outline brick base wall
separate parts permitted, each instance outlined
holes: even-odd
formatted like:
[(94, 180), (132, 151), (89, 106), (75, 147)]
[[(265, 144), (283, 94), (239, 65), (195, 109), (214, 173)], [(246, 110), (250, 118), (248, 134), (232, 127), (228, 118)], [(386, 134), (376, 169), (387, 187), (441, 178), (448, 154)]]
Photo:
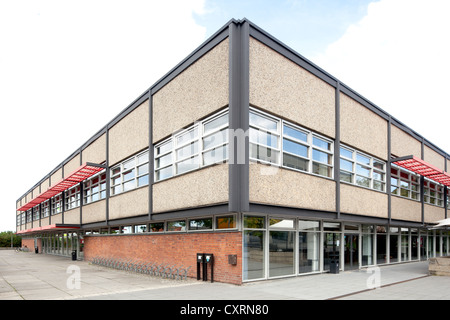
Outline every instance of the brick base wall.
[[(35, 252), (35, 239), (33, 238), (25, 238), (27, 239), (22, 239), (22, 247), (26, 247), (25, 246), (29, 249), (29, 252)], [(39, 237), (37, 240), (37, 246), (40, 254), (41, 252), (42, 254), (42, 241)]]
[[(193, 233), (137, 235), (117, 235), (85, 236), (84, 241), (84, 260), (89, 261), (96, 257), (101, 257), (126, 261), (131, 260), (141, 261), (146, 263), (167, 264), (186, 267), (191, 266), (188, 276), (193, 278), (197, 278), (197, 268), (196, 253), (210, 253), (214, 254), (214, 281), (236, 284), (242, 284), (242, 234), (239, 232), (225, 232), (219, 233), (215, 232), (213, 233)], [(237, 255), (237, 265), (230, 265), (228, 261), (228, 255)], [(208, 280), (211, 280), (210, 269), (208, 266)]]

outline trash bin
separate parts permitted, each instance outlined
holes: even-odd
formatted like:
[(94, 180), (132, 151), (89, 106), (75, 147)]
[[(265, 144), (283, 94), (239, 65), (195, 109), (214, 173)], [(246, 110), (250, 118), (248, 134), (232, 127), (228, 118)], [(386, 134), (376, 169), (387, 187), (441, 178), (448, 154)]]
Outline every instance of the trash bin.
[(339, 260), (337, 259), (332, 259), (330, 262), (330, 273), (334, 274), (338, 274), (339, 272)]
[(72, 252), (72, 261), (76, 261), (77, 259), (77, 252), (78, 251), (74, 250)]
[(38, 247), (35, 247), (35, 253), (38, 254), (39, 252)]

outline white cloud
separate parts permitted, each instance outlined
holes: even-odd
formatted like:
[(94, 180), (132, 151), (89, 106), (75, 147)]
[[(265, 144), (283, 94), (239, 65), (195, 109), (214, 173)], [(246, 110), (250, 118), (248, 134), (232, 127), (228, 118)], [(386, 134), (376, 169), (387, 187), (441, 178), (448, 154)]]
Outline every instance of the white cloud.
[(450, 64), (450, 44), (449, 40), (450, 22), (447, 15), (450, 11), (450, 2), (446, 0), (383, 0), (369, 4), (368, 15), (356, 24), (350, 26), (341, 38), (329, 46), (325, 53), (312, 59), (317, 64), (347, 85), (450, 154), (450, 142), (447, 138), (448, 119), (450, 112), (450, 102), (448, 95)]
[(44, 0), (22, 0), (18, 1), (0, 1), (0, 105), (4, 114), (0, 117), (0, 127), (2, 155), (0, 162), (3, 173), (0, 195), (4, 209), (0, 216), (0, 231), (15, 228), (14, 212), (16, 200), (92, 136), (143, 92), (189, 54), (205, 40), (206, 29), (196, 24), (192, 13), (204, 14), (204, 0), (169, 0), (165, 1), (143, 0), (120, 1), (116, 0), (76, 1)]

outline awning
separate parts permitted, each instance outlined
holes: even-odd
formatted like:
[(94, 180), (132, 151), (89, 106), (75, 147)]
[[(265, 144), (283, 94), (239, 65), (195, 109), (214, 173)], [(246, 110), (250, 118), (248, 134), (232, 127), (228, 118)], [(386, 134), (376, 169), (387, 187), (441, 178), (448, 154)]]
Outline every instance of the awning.
[(92, 176), (106, 168), (106, 166), (92, 163), (85, 163), (72, 173), (62, 180), (24, 205), (16, 210), (21, 211), (26, 211), (41, 203), (62, 192)]
[(64, 230), (71, 230), (78, 229), (81, 227), (78, 225), (58, 224), (51, 224), (53, 225), (49, 225), (41, 227), (37, 227), (19, 231), (16, 232), (16, 234), (26, 234), (43, 232), (47, 231)]
[(414, 156), (413, 155), (392, 159), (391, 163), (409, 170), (413, 172), (428, 178), (432, 180), (447, 186), (450, 186), (450, 174), (442, 170), (441, 170), (434, 166)]

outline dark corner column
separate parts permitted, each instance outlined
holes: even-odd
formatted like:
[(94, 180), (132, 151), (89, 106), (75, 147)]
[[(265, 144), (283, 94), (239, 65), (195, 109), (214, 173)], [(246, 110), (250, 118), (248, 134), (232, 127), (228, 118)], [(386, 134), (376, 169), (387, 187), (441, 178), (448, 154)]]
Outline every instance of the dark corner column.
[(154, 173), (154, 158), (153, 135), (153, 97), (151, 87), (148, 91), (149, 107), (149, 187), (149, 192), (148, 205), (149, 203), (148, 212), (148, 219), (152, 221), (153, 207), (152, 203), (153, 201), (153, 195)]
[(392, 120), (391, 116), (389, 116), (387, 134), (387, 149), (388, 147), (387, 154), (387, 158), (388, 158), (386, 170), (386, 192), (388, 196), (388, 222), (390, 226), (392, 218), (391, 209), (392, 205), (391, 202), (392, 198), (391, 197), (391, 148), (391, 130)]
[[(447, 204), (448, 196), (447, 194), (448, 188), (445, 184), (444, 189), (444, 200), (443, 198), (444, 203), (445, 215), (445, 219), (447, 219), (448, 215), (448, 211)], [(447, 156), (445, 156), (445, 165), (444, 163), (445, 172), (447, 172)]]
[(105, 162), (106, 168), (106, 197), (105, 202), (106, 208), (105, 213), (105, 220), (107, 226), (109, 223), (109, 208), (110, 188), (110, 179), (109, 158), (109, 123), (106, 127), (106, 164)]
[(249, 33), (250, 27), (248, 21), (232, 21), (229, 26), (229, 129), (229, 212), (240, 212), (249, 211), (249, 145), (248, 140), (249, 118)]
[[(421, 221), (423, 226), (425, 224), (424, 219), (425, 221), (425, 216), (424, 197), (424, 177), (422, 174), (420, 177), (420, 191), (421, 209)], [(422, 138), (421, 149), (421, 160), (424, 160), (424, 138)]]
[(338, 81), (336, 82), (335, 103), (335, 132), (334, 155), (334, 177), (336, 184), (336, 197), (335, 201), (336, 209), (337, 219), (340, 219), (340, 197), (341, 199), (340, 192), (340, 82)]
[[(79, 218), (79, 222), (81, 226), (82, 224), (82, 211), (84, 203), (84, 183), (83, 181), (79, 183), (80, 189), (80, 203)], [(83, 161), (82, 154), (83, 149), (81, 146), (79, 152), (80, 158), (80, 162), (79, 160), (80, 167), (83, 163)], [(77, 250), (79, 253), (78, 249), (77, 247)]]

